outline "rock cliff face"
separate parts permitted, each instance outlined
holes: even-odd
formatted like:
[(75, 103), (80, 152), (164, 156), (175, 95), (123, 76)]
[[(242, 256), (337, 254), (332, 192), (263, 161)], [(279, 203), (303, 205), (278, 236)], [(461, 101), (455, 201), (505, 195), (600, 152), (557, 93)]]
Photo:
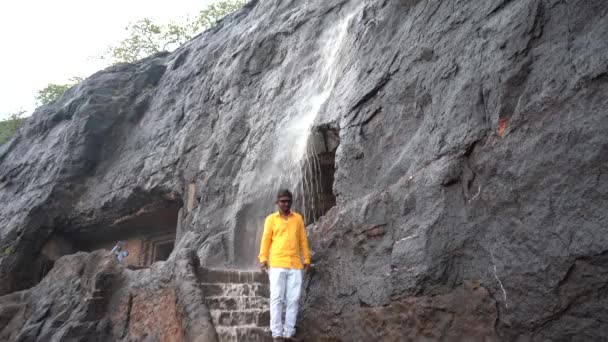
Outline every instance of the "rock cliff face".
[[(155, 55), (134, 64), (118, 65), (94, 74), (50, 105), (39, 108), (12, 140), (0, 147), (0, 295), (0, 337), (25, 341), (94, 340), (215, 340), (217, 336), (194, 273), (197, 266), (243, 268), (254, 264), (261, 218), (272, 209), (272, 192), (281, 185), (296, 189), (299, 207), (313, 214), (308, 230), (316, 269), (306, 280), (298, 334), (310, 340), (519, 340), (602, 340), (608, 333), (608, 171), (608, 3), (600, 0), (559, 1), (543, 0), (444, 1), (389, 0), (379, 1), (254, 1), (174, 52)], [(176, 247), (170, 259), (147, 270), (125, 270), (100, 251), (63, 257), (39, 284), (39, 256), (46, 241), (55, 236), (78, 239), (93, 234), (116, 234), (128, 228), (121, 223), (166, 208), (179, 208)], [(315, 204), (302, 201), (318, 192), (335, 199), (335, 205), (315, 221)], [(329, 156), (331, 168), (319, 161)], [(330, 179), (331, 188), (318, 190)]]
[(209, 311), (205, 305), (197, 305), (204, 302), (197, 277), (200, 266), (193, 250), (182, 244), (180, 249), (168, 260), (149, 269), (134, 271), (126, 270), (116, 262), (113, 254), (106, 252), (78, 253), (61, 258), (45, 278), (36, 287), (0, 297), (0, 340), (5, 341), (177, 341), (216, 341), (217, 337)]

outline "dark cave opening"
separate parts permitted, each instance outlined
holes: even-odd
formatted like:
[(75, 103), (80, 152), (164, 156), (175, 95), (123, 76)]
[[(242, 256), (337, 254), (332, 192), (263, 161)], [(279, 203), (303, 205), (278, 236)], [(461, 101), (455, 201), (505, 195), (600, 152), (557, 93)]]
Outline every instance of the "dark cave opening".
[(77, 246), (78, 243), (72, 239), (61, 234), (53, 234), (44, 244), (40, 253), (34, 262), (33, 268), (35, 273), (33, 276), (36, 283), (40, 282), (51, 270), (54, 266), (56, 261), (62, 256), (72, 254), (78, 251)]
[(315, 127), (312, 131), (309, 141), (307, 161), (304, 166), (303, 174), (304, 176), (303, 184), (304, 192), (304, 208), (303, 212), (305, 223), (307, 225), (315, 222), (336, 204), (336, 197), (333, 192), (333, 187), (334, 177), (336, 170), (335, 161), (336, 151), (340, 142), (338, 128), (330, 125), (321, 125)]
[(130, 254), (122, 261), (126, 266), (143, 267), (148, 266), (157, 261), (163, 261), (167, 259), (172, 251), (175, 243), (179, 208), (181, 204), (175, 203), (161, 208), (155, 207), (144, 210), (140, 210), (137, 214), (124, 217), (110, 227), (101, 226), (94, 229), (85, 229), (74, 235), (84, 250), (89, 251), (101, 249), (111, 250), (119, 240), (125, 241), (125, 248)]
[(173, 250), (175, 242), (180, 203), (172, 203), (161, 207), (152, 207), (140, 210), (135, 214), (126, 216), (115, 220), (110, 224), (97, 224), (84, 227), (73, 228), (55, 232), (44, 244), (36, 260), (33, 275), (36, 283), (40, 282), (53, 267), (55, 263), (60, 257), (81, 251), (88, 252), (101, 249), (110, 250), (120, 241), (125, 241), (124, 247), (128, 252), (122, 263), (128, 268), (140, 268), (149, 266), (155, 262), (167, 260)]
[(164, 261), (167, 260), (173, 250), (175, 242), (174, 238), (173, 240), (160, 241), (160, 242), (154, 244), (152, 258), (152, 262), (160, 261)]

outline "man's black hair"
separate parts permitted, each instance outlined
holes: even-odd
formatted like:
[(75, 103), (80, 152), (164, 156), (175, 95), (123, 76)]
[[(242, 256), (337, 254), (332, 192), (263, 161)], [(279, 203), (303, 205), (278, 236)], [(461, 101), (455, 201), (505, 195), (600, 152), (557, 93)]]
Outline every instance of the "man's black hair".
[(288, 198), (293, 199), (293, 196), (291, 192), (287, 189), (280, 189), (277, 194), (277, 198), (284, 197), (290, 197)]

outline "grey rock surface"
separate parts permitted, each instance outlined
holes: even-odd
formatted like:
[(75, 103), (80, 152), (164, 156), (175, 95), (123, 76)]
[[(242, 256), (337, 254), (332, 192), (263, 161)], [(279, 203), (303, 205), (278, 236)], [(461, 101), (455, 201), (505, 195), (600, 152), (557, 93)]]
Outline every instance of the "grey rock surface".
[[(0, 293), (29, 298), (41, 294), (52, 273), (36, 286), (31, 266), (47, 238), (54, 234), (101, 234), (122, 218), (155, 208), (182, 207), (177, 234), (183, 245), (193, 246), (203, 267), (251, 267), (261, 220), (272, 208), (272, 194), (279, 185), (303, 187), (301, 167), (292, 152), (298, 152), (311, 124), (338, 132), (333, 189), (337, 205), (308, 228), (316, 270), (306, 280), (299, 334), (309, 339), (360, 340), (364, 339), (409, 340), (600, 340), (607, 336), (608, 230), (608, 39), (608, 3), (601, 1), (500, 0), (486, 1), (272, 1), (254, 1), (175, 51), (97, 72), (50, 105), (39, 108), (14, 138), (0, 148)], [(77, 320), (84, 335), (113, 326), (101, 315)], [(12, 336), (29, 336), (38, 319), (32, 315), (27, 324), (9, 329)], [(0, 309), (0, 324), (9, 320), (17, 304)], [(204, 305), (202, 299), (190, 305)]]
[(154, 264), (151, 269), (129, 270), (118, 264), (113, 254), (106, 251), (96, 251), (92, 253), (78, 253), (61, 258), (47, 276), (35, 287), (0, 297), (0, 340), (5, 341), (200, 341), (218, 341), (209, 310), (204, 304), (204, 295), (201, 290), (197, 276), (199, 265), (195, 252), (182, 242), (179, 250), (166, 262)]

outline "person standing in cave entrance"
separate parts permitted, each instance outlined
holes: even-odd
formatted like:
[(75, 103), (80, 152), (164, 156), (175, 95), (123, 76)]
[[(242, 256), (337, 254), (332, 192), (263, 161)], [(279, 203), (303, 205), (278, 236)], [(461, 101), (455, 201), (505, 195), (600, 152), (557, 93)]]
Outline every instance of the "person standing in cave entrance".
[[(310, 267), (310, 253), (302, 215), (291, 211), (292, 199), (292, 193), (287, 189), (278, 191), (276, 204), (279, 210), (266, 218), (261, 243), (259, 257), (260, 266), (263, 271), (268, 273), (270, 286), (270, 327), (274, 341), (297, 341), (294, 337), (298, 306), (302, 282), (302, 269), (308, 274)], [(286, 304), (285, 326), (282, 319), (283, 304)]]
[(119, 263), (122, 263), (123, 259), (130, 254), (126, 248), (126, 243), (124, 240), (120, 240), (113, 248), (111, 252), (115, 254), (117, 259)]

